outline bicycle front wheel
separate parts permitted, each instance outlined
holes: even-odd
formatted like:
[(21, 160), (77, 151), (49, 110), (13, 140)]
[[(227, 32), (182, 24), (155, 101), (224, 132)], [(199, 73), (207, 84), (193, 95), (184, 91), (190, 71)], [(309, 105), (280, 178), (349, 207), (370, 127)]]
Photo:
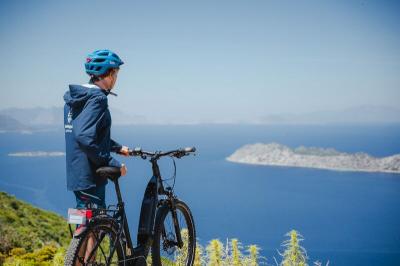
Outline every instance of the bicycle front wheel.
[(125, 265), (124, 261), (123, 248), (120, 240), (117, 236), (117, 230), (111, 223), (101, 222), (91, 225), (82, 235), (73, 238), (67, 251), (65, 259), (65, 265), (71, 266), (84, 265)]
[[(175, 213), (166, 205), (162, 206), (158, 211), (155, 223), (154, 233), (154, 237), (151, 254), (152, 260), (152, 265), (158, 266), (165, 265), (188, 266), (192, 266), (194, 261), (196, 244), (196, 235), (193, 217), (189, 208), (185, 203), (179, 200), (175, 200), (175, 204), (176, 208)], [(183, 240), (180, 243), (179, 239)]]

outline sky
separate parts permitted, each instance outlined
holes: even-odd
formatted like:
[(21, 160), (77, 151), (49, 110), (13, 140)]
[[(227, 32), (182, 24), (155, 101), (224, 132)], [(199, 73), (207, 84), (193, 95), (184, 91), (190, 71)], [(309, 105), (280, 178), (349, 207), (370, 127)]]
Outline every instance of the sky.
[(94, 50), (107, 48), (115, 51), (125, 63), (121, 68), (115, 90), (119, 97), (109, 97), (109, 105), (130, 114), (161, 120), (181, 119), (201, 121), (227, 121), (283, 113), (302, 113), (342, 109), (368, 105), (400, 108), (400, 1), (173, 1), (1, 1), (0, 3), (0, 58), (1, 88), (0, 109), (11, 107), (63, 106), (62, 96), (70, 84), (84, 84), (88, 79), (83, 66), (87, 54)]

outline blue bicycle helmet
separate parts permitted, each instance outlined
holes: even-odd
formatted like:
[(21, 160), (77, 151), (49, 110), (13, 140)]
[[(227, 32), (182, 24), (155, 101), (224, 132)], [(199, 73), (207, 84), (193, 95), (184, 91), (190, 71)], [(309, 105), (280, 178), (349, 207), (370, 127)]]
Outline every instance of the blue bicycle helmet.
[(90, 75), (91, 76), (99, 76), (105, 74), (109, 69), (113, 68), (117, 68), (124, 63), (119, 57), (117, 54), (109, 50), (97, 50), (87, 56), (85, 65), (86, 73)]

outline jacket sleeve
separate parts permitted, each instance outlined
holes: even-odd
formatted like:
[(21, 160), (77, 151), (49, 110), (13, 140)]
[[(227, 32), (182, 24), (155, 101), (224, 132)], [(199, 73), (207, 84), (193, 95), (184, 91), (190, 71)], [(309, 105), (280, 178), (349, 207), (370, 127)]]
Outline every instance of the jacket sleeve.
[(116, 140), (111, 139), (111, 151), (114, 152), (119, 152), (121, 150), (122, 146), (122, 145), (115, 141)]
[(105, 116), (105, 112), (107, 107), (107, 98), (101, 97), (96, 97), (88, 100), (85, 106), (79, 115), (75, 118), (73, 122), (73, 126), (75, 137), (79, 144), (79, 145), (84, 151), (92, 162), (98, 166), (108, 166), (121, 167), (121, 163), (116, 160), (110, 156), (109, 152), (102, 151), (96, 142), (97, 136), (97, 126), (101, 123)]

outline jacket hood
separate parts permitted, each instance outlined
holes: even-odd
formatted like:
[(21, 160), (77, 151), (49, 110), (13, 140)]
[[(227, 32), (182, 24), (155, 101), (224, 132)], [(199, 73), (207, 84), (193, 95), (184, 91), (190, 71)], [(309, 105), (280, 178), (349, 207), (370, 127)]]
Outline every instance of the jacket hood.
[(102, 91), (103, 91), (95, 85), (89, 84), (85, 85), (69, 85), (69, 91), (67, 91), (64, 95), (64, 100), (66, 104), (72, 107), (75, 107), (83, 105), (93, 94), (93, 88), (96, 88)]

